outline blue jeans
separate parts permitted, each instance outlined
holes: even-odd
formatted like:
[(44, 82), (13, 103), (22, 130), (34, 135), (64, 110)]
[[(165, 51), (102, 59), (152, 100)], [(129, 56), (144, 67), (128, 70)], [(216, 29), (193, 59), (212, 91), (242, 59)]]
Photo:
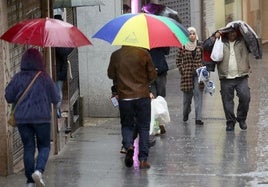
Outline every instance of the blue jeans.
[(59, 92), (60, 98), (60, 102), (57, 103), (57, 116), (60, 117), (61, 117), (61, 108), (60, 110), (61, 106), (63, 97), (63, 90), (62, 92), (63, 86), (63, 81), (59, 80), (56, 82), (56, 84)]
[(134, 142), (133, 138), (134, 126), (136, 125), (137, 130), (139, 137), (139, 152), (138, 157), (139, 161), (147, 161), (147, 160), (149, 149), (148, 142), (149, 144), (149, 134), (151, 115), (151, 102), (150, 98), (139, 98), (141, 99), (127, 100), (119, 100), (119, 105), (121, 124), (121, 131), (123, 139), (123, 145), (125, 149), (127, 149), (132, 146)]
[[(27, 179), (27, 183), (32, 183), (34, 182), (31, 176), (34, 171), (38, 170), (42, 173), (44, 172), (47, 161), (49, 156), (50, 148), (50, 133), (51, 127), (50, 123), (43, 123), (41, 124), (18, 124), (18, 128), (24, 148), (24, 154), (23, 158), (25, 171), (25, 175)], [(37, 145), (38, 153), (37, 160), (35, 166), (35, 157), (34, 159), (36, 147)]]

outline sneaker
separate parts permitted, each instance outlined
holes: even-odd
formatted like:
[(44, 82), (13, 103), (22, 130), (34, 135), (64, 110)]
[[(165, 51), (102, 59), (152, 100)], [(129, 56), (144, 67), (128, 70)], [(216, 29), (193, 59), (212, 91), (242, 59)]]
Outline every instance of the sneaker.
[(240, 123), (239, 121), (239, 125), (242, 130), (246, 130), (247, 129), (247, 125), (245, 121), (241, 121)]
[(166, 132), (164, 125), (159, 125), (160, 130), (160, 134), (165, 134)]
[(32, 177), (36, 184), (36, 187), (45, 187), (45, 184), (42, 178), (42, 173), (40, 171), (36, 170), (32, 175)]
[(204, 125), (204, 122), (200, 120), (196, 120), (195, 124), (196, 122), (196, 125)]
[(140, 161), (140, 165), (139, 168), (142, 169), (149, 169), (150, 168), (150, 164), (146, 161)]
[(232, 124), (226, 126), (226, 131), (234, 131), (234, 125)]
[(122, 145), (120, 152), (120, 153), (125, 154), (127, 153), (127, 151)]
[(33, 183), (27, 183), (27, 187), (35, 187), (35, 184)]
[(133, 160), (134, 150), (132, 147), (128, 149), (126, 155), (125, 159), (125, 163), (126, 167), (132, 167), (133, 165)]

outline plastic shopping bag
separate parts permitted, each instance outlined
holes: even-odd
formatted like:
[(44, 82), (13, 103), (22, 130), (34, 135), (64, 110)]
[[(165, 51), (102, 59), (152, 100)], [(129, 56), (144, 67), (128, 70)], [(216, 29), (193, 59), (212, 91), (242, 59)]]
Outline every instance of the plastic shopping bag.
[(210, 56), (213, 61), (218, 62), (223, 60), (223, 43), (221, 37), (219, 38), (217, 38), (214, 44), (211, 54), (211, 56)]
[(206, 66), (201, 66), (203, 67), (199, 67), (196, 71), (198, 76), (198, 83), (205, 82), (209, 80), (209, 72), (207, 70)]
[(215, 91), (215, 86), (213, 82), (209, 78), (209, 72), (207, 70), (206, 66), (203, 66), (201, 67), (196, 70), (198, 77), (198, 83), (203, 82), (205, 86), (204, 92), (207, 93), (211, 94), (209, 95), (214, 95)]
[(209, 81), (205, 83), (205, 93), (209, 93), (211, 96), (214, 95), (215, 91), (215, 86), (213, 82), (214, 81)]
[(151, 117), (150, 130), (150, 134), (152, 134), (154, 130), (155, 121), (156, 121), (160, 124), (168, 124), (170, 121), (170, 117), (168, 108), (166, 100), (161, 96), (159, 96), (154, 99), (151, 100)]

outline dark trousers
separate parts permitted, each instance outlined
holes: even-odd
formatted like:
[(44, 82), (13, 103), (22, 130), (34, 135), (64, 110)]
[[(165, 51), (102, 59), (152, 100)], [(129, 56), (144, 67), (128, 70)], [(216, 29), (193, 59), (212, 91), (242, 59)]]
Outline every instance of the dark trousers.
[[(50, 146), (50, 136), (51, 130), (50, 132), (51, 127), (50, 123), (43, 123), (41, 124), (18, 124), (18, 128), (24, 148), (24, 156), (23, 156), (25, 171), (25, 175), (27, 178), (27, 183), (32, 183), (34, 182), (31, 176), (34, 171), (38, 170), (42, 173), (44, 172), (48, 158), (49, 158)], [(37, 159), (35, 165), (35, 160), (34, 155), (35, 157), (36, 145), (38, 150), (38, 154)]]
[(162, 73), (160, 76), (159, 74), (157, 78), (151, 85), (151, 91), (154, 96), (155, 97), (159, 96), (166, 97), (166, 89), (167, 77), (167, 73)]
[(147, 98), (143, 98), (131, 100), (119, 100), (119, 105), (121, 124), (121, 131), (123, 139), (123, 145), (125, 149), (127, 149), (132, 146), (133, 146), (134, 140), (133, 138), (135, 127), (136, 126), (138, 132), (139, 138), (139, 153), (138, 157), (140, 161), (147, 160), (149, 149), (148, 143), (149, 141), (149, 134), (151, 115), (151, 101), (149, 97)]
[[(236, 121), (240, 122), (246, 120), (249, 108), (250, 98), (250, 89), (248, 86), (248, 77), (238, 77), (240, 78), (230, 79), (224, 79), (220, 80), (221, 86), (221, 94), (225, 116), (227, 121), (226, 122), (227, 125), (233, 125), (237, 122)], [(234, 95), (235, 91), (238, 98), (237, 117), (235, 116), (234, 109)]]

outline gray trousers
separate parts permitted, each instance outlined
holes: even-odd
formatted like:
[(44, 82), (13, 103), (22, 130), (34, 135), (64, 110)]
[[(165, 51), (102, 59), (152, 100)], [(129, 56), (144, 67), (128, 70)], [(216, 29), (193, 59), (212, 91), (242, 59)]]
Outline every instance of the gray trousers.
[(185, 92), (183, 92), (183, 116), (187, 116), (189, 115), (191, 111), (191, 107), (192, 99), (194, 96), (195, 114), (195, 119), (197, 120), (201, 120), (202, 118), (202, 108), (203, 92), (204, 91), (199, 88), (198, 79), (198, 77), (195, 77), (194, 80), (194, 87), (193, 91)]
[[(248, 78), (246, 77), (240, 77), (242, 78), (228, 79), (224, 79), (220, 80), (221, 88), (221, 93), (222, 101), (226, 119), (226, 124), (234, 125), (237, 122), (244, 121), (246, 120), (249, 108), (250, 98), (250, 89), (248, 86)], [(234, 111), (234, 92), (236, 91), (238, 99), (237, 116), (238, 117), (235, 116)]]

